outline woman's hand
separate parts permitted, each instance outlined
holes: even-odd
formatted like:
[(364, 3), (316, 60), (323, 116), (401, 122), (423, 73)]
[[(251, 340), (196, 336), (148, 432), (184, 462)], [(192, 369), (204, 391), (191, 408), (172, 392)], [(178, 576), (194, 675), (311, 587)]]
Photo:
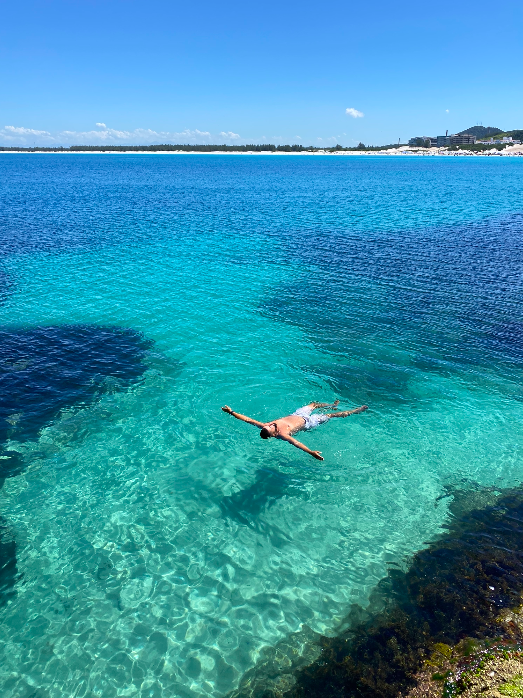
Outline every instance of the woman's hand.
[(226, 405), (221, 408), (225, 413), (232, 414), (233, 410), (228, 406)]
[(315, 459), (323, 461), (324, 459), (322, 456), (320, 451), (311, 451), (310, 453)]

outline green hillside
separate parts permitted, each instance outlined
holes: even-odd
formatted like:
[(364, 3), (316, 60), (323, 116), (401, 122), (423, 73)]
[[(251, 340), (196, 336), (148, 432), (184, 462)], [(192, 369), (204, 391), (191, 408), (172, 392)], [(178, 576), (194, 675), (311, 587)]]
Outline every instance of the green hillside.
[(470, 134), (475, 136), (481, 139), (494, 136), (502, 133), (502, 130), (496, 127), (473, 126), (473, 127), (467, 129), (458, 133), (458, 135)]
[(493, 127), (474, 126), (458, 133), (460, 134), (458, 135), (469, 134), (475, 135), (477, 139), (483, 140), (492, 137), (499, 139), (510, 136), (515, 140), (523, 140), (523, 130), (501, 131), (503, 130)]
[(520, 130), (514, 130), (505, 132), (501, 132), (497, 134), (496, 133), (496, 138), (509, 137), (511, 137), (515, 140), (522, 140), (523, 142), (523, 129), (518, 129)]

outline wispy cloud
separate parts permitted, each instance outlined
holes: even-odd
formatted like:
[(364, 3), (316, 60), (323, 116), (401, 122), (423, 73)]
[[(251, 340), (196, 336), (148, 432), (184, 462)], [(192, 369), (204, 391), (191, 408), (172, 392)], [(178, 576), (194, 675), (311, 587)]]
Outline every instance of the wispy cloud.
[(364, 113), (354, 108), (347, 108), (345, 113), (353, 118), (360, 118), (364, 117)]
[(42, 130), (38, 130), (21, 127), (9, 126), (5, 126), (4, 129), (8, 136), (14, 137), (27, 136), (51, 136), (50, 132)]
[(222, 140), (236, 140), (240, 139), (240, 135), (230, 131), (228, 132), (223, 132), (223, 131), (218, 134)]
[(85, 131), (64, 130), (52, 133), (48, 131), (12, 126), (6, 126), (0, 130), (0, 143), (7, 145), (31, 145), (35, 142), (39, 145), (55, 146), (66, 145), (105, 145), (113, 144), (130, 145), (172, 143), (187, 144), (226, 143), (237, 142), (242, 139), (240, 135), (231, 131), (223, 131), (214, 134), (208, 131), (201, 131), (197, 129), (186, 129), (180, 132), (158, 131), (150, 129), (138, 128), (131, 131), (114, 129), (106, 126), (103, 122), (97, 122), (97, 130)]

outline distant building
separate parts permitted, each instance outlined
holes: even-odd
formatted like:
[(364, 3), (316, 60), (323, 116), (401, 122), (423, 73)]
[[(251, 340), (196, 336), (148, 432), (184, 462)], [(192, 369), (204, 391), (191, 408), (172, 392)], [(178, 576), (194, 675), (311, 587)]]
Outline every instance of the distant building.
[(461, 145), (474, 145), (476, 141), (476, 137), (471, 134), (465, 134), (461, 135), (455, 134), (450, 136), (450, 145), (454, 146)]
[(438, 136), (436, 140), (437, 140), (437, 147), (443, 147), (450, 146), (450, 136), (446, 135), (447, 136)]
[(469, 134), (458, 135), (458, 134), (448, 135), (448, 131), (445, 136), (430, 137), (428, 136), (422, 136), (411, 138), (408, 142), (408, 146), (421, 147), (444, 147), (462, 145), (472, 145), (476, 143), (476, 136)]
[(484, 140), (477, 141), (477, 143), (488, 145), (493, 145), (493, 144), (497, 145), (502, 144), (509, 145), (507, 144), (516, 145), (521, 144), (521, 140), (515, 140), (511, 137), (503, 137), (501, 140), (497, 139), (491, 138)]
[(423, 137), (417, 137), (411, 138), (408, 142), (408, 146), (421, 147), (437, 147), (437, 137), (421, 136)]

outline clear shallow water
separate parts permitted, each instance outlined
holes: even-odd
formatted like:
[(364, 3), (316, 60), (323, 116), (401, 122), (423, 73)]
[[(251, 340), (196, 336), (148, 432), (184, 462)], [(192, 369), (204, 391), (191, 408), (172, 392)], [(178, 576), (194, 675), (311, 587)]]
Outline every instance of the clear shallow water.
[[(40, 388), (3, 401), (4, 483), (0, 496), (7, 566), (0, 620), (0, 685), (4, 696), (222, 696), (237, 686), (241, 676), (291, 633), (302, 632), (299, 642), (336, 630), (353, 602), (364, 604), (389, 563), (399, 563), (440, 531), (448, 516), (445, 486), (514, 485), (522, 480), (523, 409), (520, 366), (523, 347), (521, 254), (523, 166), (517, 159), (469, 161), (250, 156), (2, 156), (0, 318), (8, 356), (2, 356), (3, 386), (32, 384)], [(255, 430), (221, 413), (223, 403), (257, 418), (280, 416), (311, 400), (331, 400), (338, 395), (348, 407), (366, 402), (372, 408), (362, 416), (334, 422), (302, 438), (326, 457), (322, 464), (282, 443), (263, 443)], [(14, 540), (18, 578), (11, 573)]]

